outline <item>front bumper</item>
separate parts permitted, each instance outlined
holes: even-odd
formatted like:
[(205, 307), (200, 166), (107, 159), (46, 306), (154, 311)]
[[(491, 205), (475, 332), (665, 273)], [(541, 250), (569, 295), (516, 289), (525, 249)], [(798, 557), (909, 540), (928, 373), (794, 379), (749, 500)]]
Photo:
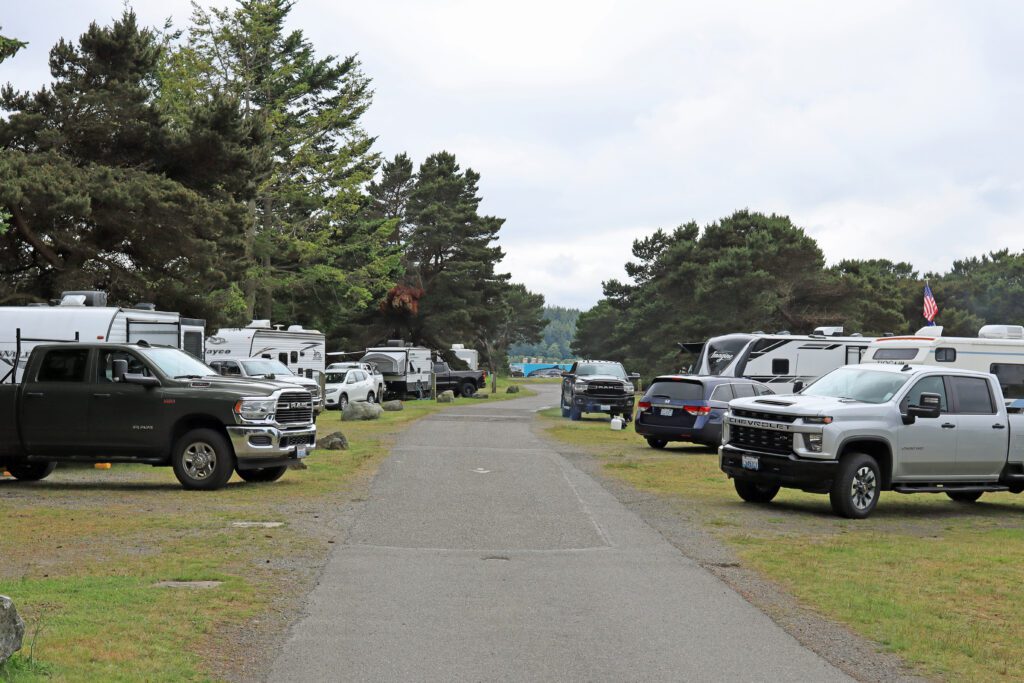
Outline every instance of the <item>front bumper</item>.
[(306, 428), (282, 430), (272, 426), (228, 426), (227, 431), (236, 456), (237, 466), (241, 469), (253, 469), (293, 464), (300, 459), (298, 452), (299, 448), (304, 448), (307, 455), (316, 445), (316, 426)]
[[(776, 455), (747, 450), (730, 445), (724, 445), (719, 448), (720, 467), (729, 477), (767, 484), (777, 484), (783, 487), (800, 489), (815, 492), (824, 492), (830, 490), (838, 470), (838, 460), (811, 460), (799, 458), (795, 454), (785, 455)], [(756, 456), (759, 466), (756, 471), (742, 467), (742, 459), (744, 455)]]
[(622, 413), (632, 418), (632, 414), (634, 406), (634, 396), (610, 397), (596, 397), (579, 394), (575, 394), (573, 400), (573, 404), (582, 412), (601, 412), (608, 413), (613, 412)]

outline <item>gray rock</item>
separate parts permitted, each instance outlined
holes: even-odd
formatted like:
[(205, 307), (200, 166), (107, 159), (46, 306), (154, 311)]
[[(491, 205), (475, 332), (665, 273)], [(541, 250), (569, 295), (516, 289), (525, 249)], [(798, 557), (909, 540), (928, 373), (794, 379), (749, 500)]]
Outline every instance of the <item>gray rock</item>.
[(0, 664), (6, 662), (9, 657), (21, 649), (25, 630), (25, 623), (20, 617), (12, 600), (6, 596), (0, 595)]
[(384, 410), (378, 404), (360, 401), (358, 402), (351, 402), (345, 407), (342, 417), (343, 421), (368, 420), (379, 419)]
[(440, 403), (450, 403), (454, 401), (455, 396), (453, 390), (447, 390), (440, 393), (437, 397), (437, 401)]
[(511, 385), (506, 388), (506, 393), (509, 394), (515, 394), (520, 392), (520, 387), (517, 385)]
[(400, 400), (390, 400), (383, 403), (382, 406), (383, 410), (391, 412), (396, 411), (400, 411), (404, 410), (404, 403)]
[(340, 432), (335, 432), (320, 438), (317, 443), (318, 448), (329, 450), (346, 450), (350, 447), (346, 436)]

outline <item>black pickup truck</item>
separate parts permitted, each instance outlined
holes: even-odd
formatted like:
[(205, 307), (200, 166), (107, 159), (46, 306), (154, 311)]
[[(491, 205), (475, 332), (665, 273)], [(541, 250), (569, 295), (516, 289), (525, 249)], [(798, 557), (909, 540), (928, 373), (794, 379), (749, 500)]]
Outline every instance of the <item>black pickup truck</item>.
[(487, 375), (485, 371), (476, 371), (472, 370), (460, 371), (451, 370), (450, 366), (445, 362), (433, 362), (433, 368), (437, 392), (451, 390), (457, 395), (468, 397), (473, 395), (477, 391), (486, 387)]
[(634, 380), (640, 377), (636, 374), (627, 374), (621, 363), (612, 361), (590, 360), (582, 360), (573, 363), (569, 371), (561, 373), (563, 378), (560, 404), (562, 417), (569, 417), (572, 421), (580, 420), (584, 413), (600, 412), (609, 414), (613, 418), (620, 414), (627, 422), (632, 420), (635, 396)]
[(0, 468), (21, 480), (40, 480), (50, 475), (58, 462), (130, 462), (172, 467), (183, 488), (211, 490), (224, 486), (234, 471), (247, 482), (273, 482), (316, 445), (312, 394), (298, 387), (290, 388), (251, 379), (222, 377), (201, 362), (176, 348), (138, 344), (68, 343), (36, 346), (29, 357), (21, 384), (0, 386)]

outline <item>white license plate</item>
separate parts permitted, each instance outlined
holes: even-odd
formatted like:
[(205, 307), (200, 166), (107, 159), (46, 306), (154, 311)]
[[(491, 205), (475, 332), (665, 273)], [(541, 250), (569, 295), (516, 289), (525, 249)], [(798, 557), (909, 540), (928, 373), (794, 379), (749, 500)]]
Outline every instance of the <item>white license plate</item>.
[(296, 457), (300, 459), (307, 456), (307, 449), (304, 447), (296, 447)]
[(672, 416), (674, 411), (670, 408), (661, 408), (660, 411), (660, 415), (663, 416)]
[(743, 455), (741, 464), (743, 469), (754, 470), (759, 470), (759, 459), (757, 456)]
[(606, 404), (603, 404), (599, 406), (600, 411), (605, 411), (610, 410), (611, 406)]

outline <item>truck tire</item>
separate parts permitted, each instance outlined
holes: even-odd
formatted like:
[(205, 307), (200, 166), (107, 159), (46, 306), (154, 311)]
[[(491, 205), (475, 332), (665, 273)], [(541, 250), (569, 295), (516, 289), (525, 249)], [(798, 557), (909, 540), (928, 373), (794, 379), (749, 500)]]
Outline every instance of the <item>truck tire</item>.
[(952, 500), (959, 503), (974, 503), (982, 496), (982, 492), (977, 491), (973, 492), (947, 491), (946, 495)]
[(11, 463), (0, 469), (6, 469), (12, 476), (20, 481), (38, 481), (46, 478), (54, 471), (57, 465), (55, 462), (34, 462), (32, 463)]
[(472, 381), (466, 381), (459, 385), (459, 394), (463, 397), (469, 398), (475, 394), (477, 390), (476, 384)]
[(179, 439), (172, 453), (172, 467), (176, 477), (185, 489), (194, 490), (214, 490), (222, 488), (230, 478), (235, 468), (235, 457), (227, 437), (212, 429), (202, 428), (189, 431)]
[(651, 437), (647, 437), (646, 440), (650, 447), (657, 449), (663, 449), (667, 446), (668, 440)]
[(733, 480), (735, 489), (740, 498), (746, 502), (763, 504), (771, 502), (780, 490), (780, 486), (776, 484), (764, 484), (737, 478)]
[(280, 466), (278, 467), (270, 467), (246, 470), (237, 470), (238, 476), (243, 480), (249, 483), (255, 483), (272, 482), (276, 481), (282, 477), (288, 468), (287, 466)]
[(835, 514), (846, 518), (863, 519), (869, 516), (877, 504), (880, 492), (880, 471), (876, 460), (867, 454), (853, 452), (844, 457), (839, 466), (839, 471), (830, 493), (830, 503)]

